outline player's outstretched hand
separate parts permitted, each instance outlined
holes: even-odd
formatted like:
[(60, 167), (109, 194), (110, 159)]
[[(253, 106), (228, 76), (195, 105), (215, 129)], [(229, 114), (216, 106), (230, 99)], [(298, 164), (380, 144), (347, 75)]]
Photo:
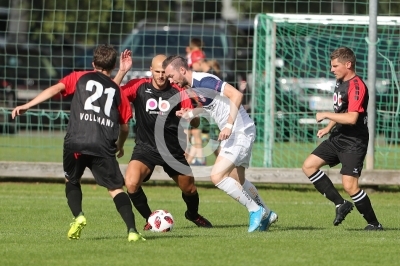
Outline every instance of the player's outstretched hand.
[(189, 119), (190, 119), (188, 112), (192, 110), (188, 108), (183, 108), (177, 111), (176, 112), (176, 116), (181, 117), (188, 120)]
[(118, 151), (117, 149), (117, 158), (119, 158), (123, 157), (124, 153), (124, 149), (122, 148), (118, 148), (117, 146)]
[(24, 114), (24, 113), (30, 108), (25, 105), (20, 105), (22, 106), (17, 106), (12, 112), (12, 118), (14, 119), (16, 116)]
[(132, 65), (132, 54), (130, 50), (126, 49), (121, 53), (120, 57), (120, 61), (119, 70), (125, 72), (129, 71), (131, 69)]
[(324, 128), (323, 128), (319, 130), (318, 129), (317, 136), (319, 138), (321, 138), (330, 132), (330, 130), (326, 127)]

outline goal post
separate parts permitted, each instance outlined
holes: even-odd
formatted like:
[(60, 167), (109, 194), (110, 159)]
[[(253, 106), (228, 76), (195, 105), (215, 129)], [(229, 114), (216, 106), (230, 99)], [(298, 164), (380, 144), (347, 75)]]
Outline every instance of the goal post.
[[(305, 143), (317, 144), (316, 132), (322, 125), (315, 123), (315, 113), (321, 111), (332, 111), (332, 94), (335, 83), (334, 77), (330, 72), (330, 52), (341, 46), (347, 46), (355, 52), (357, 60), (356, 71), (367, 84), (368, 68), (374, 68), (376, 72), (376, 123), (369, 128), (375, 128), (377, 136), (382, 139), (381, 149), (400, 142), (400, 107), (398, 101), (400, 91), (397, 80), (397, 74), (400, 63), (400, 37), (400, 17), (377, 16), (377, 41), (375, 45), (377, 56), (376, 65), (368, 65), (368, 38), (369, 16), (361, 16), (286, 14), (259, 14), (255, 17), (254, 26), (253, 63), (251, 86), (252, 90), (252, 116), (257, 124), (257, 140), (259, 144), (255, 149), (264, 149), (257, 154), (263, 153), (262, 166), (287, 165), (287, 167), (301, 167), (301, 165), (293, 165), (292, 161), (298, 162), (299, 158), (292, 158), (299, 154), (304, 155), (304, 147), (309, 147), (309, 153), (315, 145), (305, 146)], [(287, 152), (281, 151), (286, 148)]]

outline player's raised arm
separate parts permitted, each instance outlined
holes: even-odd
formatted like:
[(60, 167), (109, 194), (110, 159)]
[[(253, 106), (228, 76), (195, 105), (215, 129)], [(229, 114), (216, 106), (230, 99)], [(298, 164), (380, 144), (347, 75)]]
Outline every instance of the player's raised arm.
[(116, 76), (113, 79), (115, 83), (119, 85), (122, 82), (123, 78), (126, 74), (131, 68), (132, 66), (132, 62), (131, 51), (126, 49), (120, 54), (120, 62), (119, 69)]
[(65, 85), (61, 82), (46, 89), (39, 94), (33, 99), (27, 103), (23, 105), (15, 107), (15, 108), (12, 112), (12, 118), (14, 119), (16, 116), (24, 114), (26, 111), (32, 107), (37, 105), (51, 98), (65, 89)]

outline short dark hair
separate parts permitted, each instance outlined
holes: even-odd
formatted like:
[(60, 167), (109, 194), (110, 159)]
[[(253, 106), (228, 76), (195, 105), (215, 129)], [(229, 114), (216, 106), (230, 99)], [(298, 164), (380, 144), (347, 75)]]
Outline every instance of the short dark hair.
[(105, 45), (100, 45), (94, 50), (93, 59), (94, 64), (96, 69), (100, 70), (104, 70), (109, 72), (113, 70), (115, 67), (118, 53), (117, 52), (113, 46), (103, 44)]
[(204, 48), (203, 47), (203, 43), (201, 39), (199, 38), (193, 37), (195, 38), (191, 38), (190, 43), (191, 44), (189, 44), (191, 48), (196, 47), (200, 49)]
[(171, 55), (173, 56), (168, 56), (163, 62), (162, 66), (164, 69), (169, 65), (171, 64), (173, 68), (177, 70), (181, 67), (182, 67), (187, 70), (189, 69), (187, 61), (184, 57), (177, 55)]
[(354, 53), (350, 48), (346, 47), (339, 47), (331, 53), (330, 58), (331, 60), (338, 59), (339, 62), (344, 63), (350, 61), (353, 69), (355, 69), (356, 59), (356, 57)]

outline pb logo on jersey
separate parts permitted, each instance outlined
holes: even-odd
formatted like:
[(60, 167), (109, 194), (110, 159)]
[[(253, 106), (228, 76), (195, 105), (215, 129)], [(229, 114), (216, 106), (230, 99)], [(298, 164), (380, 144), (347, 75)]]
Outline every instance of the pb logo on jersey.
[(152, 111), (158, 109), (162, 112), (167, 112), (170, 108), (170, 103), (166, 100), (162, 100), (162, 99), (160, 96), (158, 102), (156, 100), (152, 98), (147, 100), (146, 105), (146, 112), (153, 113), (159, 113), (157, 112), (149, 112), (150, 109)]

